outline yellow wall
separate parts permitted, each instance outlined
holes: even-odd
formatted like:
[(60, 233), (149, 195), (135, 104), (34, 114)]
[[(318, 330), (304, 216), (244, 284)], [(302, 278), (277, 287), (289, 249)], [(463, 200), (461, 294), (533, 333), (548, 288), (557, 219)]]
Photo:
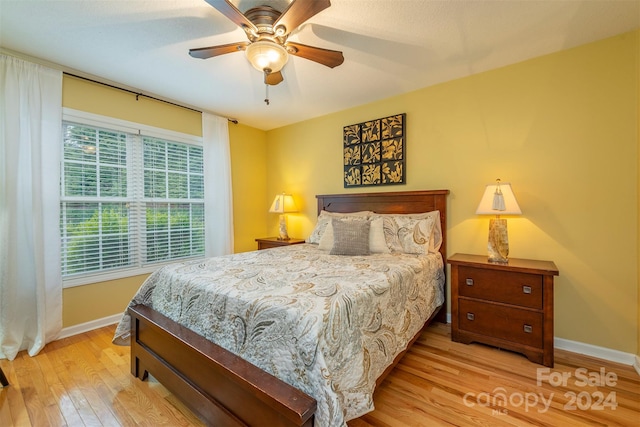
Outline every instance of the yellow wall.
[(243, 252), (257, 249), (256, 238), (265, 237), (267, 232), (267, 213), (269, 206), (267, 191), (266, 132), (240, 124), (236, 125), (230, 124), (229, 129), (231, 152), (232, 178), (234, 205), (234, 240), (235, 252)]
[[(257, 249), (255, 238), (265, 235), (267, 228), (267, 217), (265, 213), (268, 208), (266, 193), (266, 136), (264, 132), (246, 126), (230, 124), (229, 131), (234, 195), (235, 251), (242, 251)], [(79, 110), (198, 136), (202, 136), (201, 113), (143, 97), (138, 98), (133, 94), (95, 83), (65, 75), (63, 81), (63, 106)], [(141, 275), (119, 280), (114, 280), (63, 289), (63, 328), (99, 319), (123, 312), (131, 298), (148, 275)]]
[[(407, 114), (407, 150), (406, 185), (364, 189), (368, 191), (390, 191), (424, 189), (449, 189), (448, 252), (486, 253), (488, 219), (474, 214), (485, 185), (498, 178), (511, 183), (524, 215), (509, 218), (511, 257), (554, 260), (561, 272), (556, 281), (555, 336), (636, 354), (639, 337), (638, 315), (638, 31), (417, 91), (267, 132), (268, 194), (284, 190), (293, 193), (303, 212), (289, 219), (290, 236), (307, 237), (315, 221), (315, 194), (355, 192), (363, 189), (344, 190), (342, 180), (342, 126), (403, 112)], [(277, 227), (275, 218), (268, 219), (273, 235)]]
[(124, 312), (129, 302), (148, 275), (140, 275), (122, 279), (106, 281), (87, 285), (68, 288), (63, 288), (63, 327), (68, 327), (100, 319)]
[(74, 109), (142, 124), (198, 136), (202, 136), (201, 114), (196, 111), (171, 105), (161, 101), (157, 101), (143, 96), (138, 97), (134, 94), (82, 79), (64, 75), (63, 84), (63, 106)]

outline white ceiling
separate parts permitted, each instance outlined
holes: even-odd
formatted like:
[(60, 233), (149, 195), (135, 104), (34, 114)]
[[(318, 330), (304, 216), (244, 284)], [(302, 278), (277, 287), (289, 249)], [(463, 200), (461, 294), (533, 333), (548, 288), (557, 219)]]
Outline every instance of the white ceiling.
[[(0, 0), (0, 47), (67, 67), (156, 96), (231, 118), (257, 128), (267, 130), (352, 107), (626, 32), (640, 27), (640, 0), (331, 0), (332, 5), (309, 20), (290, 36), (290, 40), (344, 52), (345, 62), (334, 69), (297, 57), (291, 57), (282, 72), (286, 81), (269, 89), (270, 105), (264, 104), (265, 90), (261, 73), (250, 66), (242, 51), (204, 60), (190, 58), (188, 49), (247, 40), (244, 32), (203, 0), (64, 0)], [(281, 10), (288, 1), (232, 0), (242, 12), (258, 4), (269, 4)]]

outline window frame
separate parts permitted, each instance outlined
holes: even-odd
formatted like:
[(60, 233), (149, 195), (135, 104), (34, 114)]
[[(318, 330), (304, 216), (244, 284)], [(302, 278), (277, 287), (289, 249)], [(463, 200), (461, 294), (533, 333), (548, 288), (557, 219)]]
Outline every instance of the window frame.
[[(203, 139), (199, 136), (168, 130), (147, 125), (64, 107), (63, 112), (62, 122), (71, 122), (83, 125), (96, 127), (113, 131), (124, 132), (138, 140), (130, 142), (132, 146), (139, 145), (132, 150), (142, 150), (143, 137), (149, 137), (196, 146), (203, 148)], [(198, 259), (204, 259), (204, 255), (155, 262), (144, 265), (142, 260), (139, 256), (136, 261), (137, 265), (99, 272), (80, 273), (69, 277), (63, 277), (63, 288), (66, 288), (148, 274), (165, 265), (177, 262)], [(136, 250), (140, 251), (141, 239), (145, 236), (142, 224), (136, 224), (138, 245)], [(142, 182), (141, 189), (144, 185), (143, 165), (139, 164), (140, 170), (134, 173)], [(143, 205), (148, 202), (153, 202), (153, 199), (147, 200), (139, 194), (131, 196)], [(127, 168), (129, 168), (131, 154), (127, 153)], [(155, 201), (173, 203), (168, 199), (161, 199)], [(64, 144), (60, 143), (60, 149), (64, 150)], [(64, 162), (63, 156), (60, 162)], [(60, 202), (63, 203), (62, 196)], [(203, 207), (205, 202), (203, 197)]]

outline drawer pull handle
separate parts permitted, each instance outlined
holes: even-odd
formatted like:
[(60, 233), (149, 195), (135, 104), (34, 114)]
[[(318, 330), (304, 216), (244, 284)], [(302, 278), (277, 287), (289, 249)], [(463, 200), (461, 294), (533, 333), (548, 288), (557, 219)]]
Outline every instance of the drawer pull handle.
[(524, 329), (525, 334), (526, 333), (532, 333), (533, 331), (533, 327), (530, 325), (525, 324), (523, 329)]
[(531, 286), (528, 286), (524, 285), (523, 288), (523, 293), (526, 294), (530, 294), (532, 293), (532, 289)]
[(475, 316), (474, 313), (467, 313), (467, 319), (471, 321), (475, 320)]
[(473, 286), (474, 284), (474, 280), (471, 278), (467, 278), (465, 282), (467, 286)]

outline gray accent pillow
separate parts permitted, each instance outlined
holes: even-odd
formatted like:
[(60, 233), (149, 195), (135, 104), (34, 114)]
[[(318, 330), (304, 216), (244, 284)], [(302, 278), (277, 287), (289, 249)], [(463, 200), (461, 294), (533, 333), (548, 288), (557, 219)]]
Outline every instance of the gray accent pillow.
[[(306, 240), (307, 243), (319, 244), (326, 231), (327, 230), (332, 218), (351, 218), (366, 219), (374, 212), (368, 211), (364, 211), (345, 213), (328, 212), (323, 210), (318, 217), (316, 225), (311, 235)], [(332, 245), (333, 241), (333, 235), (331, 234), (330, 244)]]
[(334, 240), (332, 248), (330, 252), (331, 255), (347, 255), (354, 256), (370, 254), (369, 242), (370, 222), (367, 220), (345, 220), (332, 218), (331, 224), (333, 228)]

